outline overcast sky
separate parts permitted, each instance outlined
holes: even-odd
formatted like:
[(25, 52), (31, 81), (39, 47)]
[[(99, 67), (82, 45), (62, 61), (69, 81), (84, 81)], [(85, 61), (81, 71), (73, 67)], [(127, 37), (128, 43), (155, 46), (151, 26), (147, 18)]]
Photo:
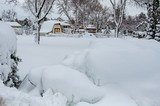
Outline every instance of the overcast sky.
[[(134, 3), (129, 2), (128, 4), (127, 2), (126, 13), (128, 15), (134, 16), (142, 12), (146, 13), (146, 12), (145, 8), (142, 8), (134, 5)], [(111, 7), (111, 5), (110, 0), (100, 0), (101, 3), (106, 6)], [(22, 3), (23, 3), (24, 0), (17, 0)], [(1, 1), (2, 0), (0, 0), (0, 1)]]
[[(129, 2), (128, 4), (127, 2), (126, 13), (128, 15), (134, 16), (142, 12), (146, 13), (146, 12), (145, 8), (140, 8), (142, 7), (137, 6), (133, 3)], [(110, 0), (101, 0), (99, 1), (103, 4), (102, 5), (106, 6), (111, 7), (111, 5)], [(25, 1), (23, 0), (17, 0), (21, 3), (22, 3)], [(0, 0), (0, 3), (4, 3), (5, 0)], [(22, 13), (22, 12), (21, 11), (21, 13)]]
[[(142, 12), (146, 13), (146, 12), (145, 8), (140, 7), (135, 5), (134, 3), (128, 2), (127, 5), (126, 10), (126, 14), (129, 15), (134, 16)], [(111, 5), (110, 0), (100, 0), (101, 3), (105, 6), (111, 7)]]

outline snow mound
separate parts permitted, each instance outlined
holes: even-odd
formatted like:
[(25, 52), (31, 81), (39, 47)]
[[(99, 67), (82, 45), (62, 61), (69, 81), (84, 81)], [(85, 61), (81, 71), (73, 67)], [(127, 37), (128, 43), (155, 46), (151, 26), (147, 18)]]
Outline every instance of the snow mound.
[(108, 40), (103, 40), (100, 42), (96, 42), (96, 40), (91, 44), (90, 48), (84, 51), (80, 52), (76, 52), (68, 56), (66, 56), (62, 64), (78, 70), (84, 73), (87, 73), (91, 75), (96, 80), (100, 80), (102, 85), (109, 82), (113, 82), (117, 83), (119, 82), (126, 81), (126, 79), (132, 80), (143, 79), (150, 77), (152, 77), (151, 74), (155, 76), (159, 72), (160, 54), (160, 44), (154, 41), (140, 40), (133, 40), (115, 39), (112, 39)]
[(10, 57), (12, 53), (13, 55), (16, 51), (17, 45), (16, 41), (17, 42), (16, 36), (14, 31), (9, 25), (5, 23), (0, 21), (0, 75), (2, 80), (5, 81), (7, 79), (8, 75), (8, 73), (12, 70), (10, 69), (11, 67), (11, 61)]
[(0, 81), (0, 96), (4, 101), (4, 105), (9, 106), (66, 106), (67, 100), (65, 96), (59, 93), (57, 93), (53, 95), (53, 92), (49, 90), (44, 93), (44, 97), (37, 97), (29, 95), (25, 93), (21, 92), (14, 88), (11, 88), (4, 86), (2, 81)]
[(77, 106), (138, 106), (134, 100), (122, 91), (121, 91), (119, 87), (118, 90), (116, 86), (115, 88), (112, 84), (112, 86), (107, 86), (106, 93), (105, 97), (100, 101), (94, 104), (90, 104), (85, 102), (81, 102), (76, 105)]
[[(22, 91), (29, 92), (36, 88), (40, 91), (38, 92), (41, 93), (43, 91), (47, 91), (48, 89), (52, 89), (53, 92), (59, 92), (63, 94), (67, 97), (69, 103), (70, 102), (77, 103), (80, 101), (91, 102), (96, 102), (101, 99), (104, 95), (104, 90), (102, 87), (98, 87), (93, 84), (84, 74), (76, 70), (60, 65), (56, 65), (58, 66), (50, 66), (42, 67), (32, 70), (25, 79), (22, 84), (20, 88)], [(28, 86), (29, 82), (28, 81), (32, 82), (31, 86)], [(27, 86), (29, 87), (26, 87)]]
[(98, 41), (96, 40), (92, 41), (92, 42), (89, 49), (82, 52), (77, 52), (73, 54), (68, 56), (64, 59), (63, 64), (67, 66), (80, 71), (86, 74), (90, 79), (92, 81), (97, 85), (116, 84), (121, 88), (126, 89), (126, 92), (128, 92), (128, 95), (132, 95), (133, 98), (137, 101), (139, 105), (144, 106), (158, 105), (160, 104), (159, 100), (160, 90), (160, 84), (159, 86), (160, 78), (159, 64), (160, 62), (160, 44), (157, 42), (153, 40), (148, 40), (140, 39), (142, 40), (134, 39), (117, 39), (111, 38), (109, 39), (103, 39)]

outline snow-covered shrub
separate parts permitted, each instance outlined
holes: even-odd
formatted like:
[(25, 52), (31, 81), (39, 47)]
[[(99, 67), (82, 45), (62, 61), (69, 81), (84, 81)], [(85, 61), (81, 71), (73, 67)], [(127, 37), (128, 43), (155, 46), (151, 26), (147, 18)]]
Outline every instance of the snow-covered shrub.
[(48, 89), (52, 89), (53, 92), (59, 92), (63, 94), (67, 97), (68, 103), (78, 103), (79, 101), (83, 101), (93, 103), (91, 102), (96, 102), (102, 98), (104, 94), (104, 89), (100, 87), (95, 86), (84, 74), (76, 70), (67, 67), (65, 66), (60, 65), (56, 66), (50, 66), (42, 67), (35, 69), (32, 70), (25, 79), (22, 83), (20, 87), (20, 90), (27, 92), (31, 92), (36, 89), (37, 89), (39, 93), (42, 93), (48, 90)]
[(17, 67), (18, 63), (20, 60), (17, 56), (16, 58), (16, 47), (17, 49), (16, 45), (17, 45), (16, 43), (17, 41), (15, 33), (13, 29), (8, 25), (3, 22), (0, 22), (0, 77), (3, 82), (8, 86), (12, 87), (13, 86), (18, 87), (20, 82), (19, 80), (19, 76), (17, 76), (16, 72), (18, 71)]

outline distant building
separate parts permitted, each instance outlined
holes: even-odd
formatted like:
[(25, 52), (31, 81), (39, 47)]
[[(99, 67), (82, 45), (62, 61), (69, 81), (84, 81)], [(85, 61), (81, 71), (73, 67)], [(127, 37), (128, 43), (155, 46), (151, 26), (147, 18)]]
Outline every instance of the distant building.
[(82, 27), (80, 27), (76, 29), (74, 33), (82, 34), (86, 32), (86, 30)]
[(46, 21), (42, 24), (40, 32), (41, 35), (44, 35), (52, 33), (50, 34), (54, 33), (52, 34), (56, 34), (59, 33), (57, 34), (62, 33), (71, 33), (72, 28), (71, 27), (69, 23), (68, 25), (68, 23), (55, 20), (48, 20), (50, 21)]
[(14, 30), (16, 34), (21, 35), (22, 35), (23, 31), (22, 32), (22, 27), (19, 23), (15, 22), (4, 22), (10, 25)]
[(89, 25), (87, 26), (86, 27), (86, 31), (89, 33), (93, 33), (93, 34), (97, 33), (97, 28), (93, 25)]

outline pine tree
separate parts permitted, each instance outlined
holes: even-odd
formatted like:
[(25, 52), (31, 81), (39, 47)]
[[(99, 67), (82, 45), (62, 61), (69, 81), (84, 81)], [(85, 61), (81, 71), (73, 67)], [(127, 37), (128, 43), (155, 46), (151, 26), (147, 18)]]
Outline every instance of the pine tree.
[(155, 39), (158, 41), (160, 41), (160, 1), (158, 2), (157, 0), (157, 6), (159, 6), (157, 10), (157, 15), (158, 19), (157, 17), (158, 24), (156, 26), (156, 34), (155, 37), (156, 35)]
[(158, 8), (159, 10), (159, 0), (154, 0), (150, 3), (147, 3), (148, 17), (148, 27), (147, 34), (149, 39), (154, 39), (159, 40), (156, 38), (160, 36), (157, 34), (158, 17), (159, 15)]

